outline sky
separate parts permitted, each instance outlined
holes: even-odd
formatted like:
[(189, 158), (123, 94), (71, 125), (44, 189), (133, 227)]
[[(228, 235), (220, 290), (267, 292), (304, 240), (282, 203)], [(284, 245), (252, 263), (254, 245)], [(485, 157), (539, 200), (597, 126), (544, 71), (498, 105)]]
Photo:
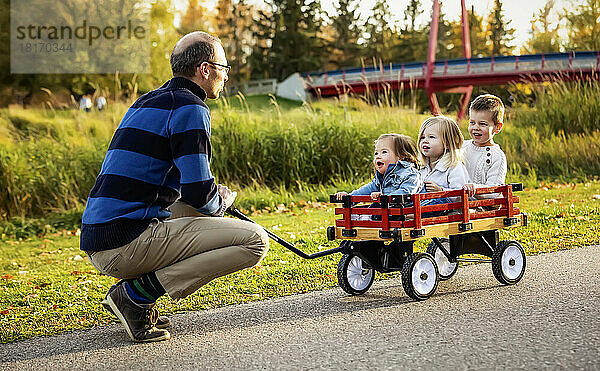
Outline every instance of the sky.
[[(546, 4), (547, 0), (505, 0), (502, 2), (504, 15), (506, 20), (510, 20), (510, 27), (515, 29), (513, 44), (517, 46), (517, 50), (524, 44), (529, 37), (529, 31), (531, 28), (531, 20), (534, 14), (538, 12)], [(476, 14), (481, 15), (486, 19), (493, 7), (494, 0), (466, 0), (466, 5), (469, 10), (473, 5)], [(442, 9), (447, 18), (453, 20), (459, 20), (461, 11), (461, 0), (442, 0)], [(390, 10), (396, 19), (402, 19), (408, 0), (388, 0)], [(581, 3), (583, 0), (555, 0), (552, 20), (558, 21), (557, 12), (566, 7), (571, 8), (573, 3)], [(421, 17), (420, 21), (424, 23), (430, 22), (430, 14), (432, 6), (432, 0), (422, 0), (421, 3), (424, 12)], [(363, 17), (367, 17), (369, 12), (376, 0), (359, 0), (360, 6), (359, 10)], [(335, 14), (335, 0), (321, 0), (322, 7), (327, 13), (331, 15)], [(189, 0), (175, 0), (175, 5), (178, 11), (184, 11)], [(203, 5), (209, 9), (214, 8), (216, 4), (217, 0), (206, 0)], [(260, 0), (255, 0), (255, 3), (260, 3)]]

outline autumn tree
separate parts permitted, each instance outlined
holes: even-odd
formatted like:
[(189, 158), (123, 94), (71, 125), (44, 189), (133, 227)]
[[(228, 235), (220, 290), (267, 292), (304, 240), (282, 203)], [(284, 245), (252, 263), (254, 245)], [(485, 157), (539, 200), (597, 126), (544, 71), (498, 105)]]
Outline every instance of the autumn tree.
[(253, 35), (251, 30), (251, 26), (253, 22), (254, 7), (243, 0), (234, 1), (230, 0), (219, 0), (216, 7), (216, 15), (213, 23), (216, 29), (216, 33), (221, 40), (229, 63), (232, 67), (229, 78), (234, 82), (238, 82), (247, 81), (250, 76), (250, 69), (248, 60), (253, 42)]
[(534, 17), (531, 22), (530, 38), (523, 47), (521, 52), (526, 54), (552, 52), (556, 52), (560, 51), (560, 40), (558, 32), (560, 26), (557, 23), (555, 26), (551, 19), (551, 14), (556, 1), (553, 0), (548, 0), (544, 7), (534, 14)]
[(178, 31), (182, 35), (195, 31), (201, 31), (210, 32), (214, 31), (212, 26), (210, 23), (210, 16), (206, 8), (200, 4), (204, 1), (198, 0), (189, 0), (187, 9), (182, 18)]
[(567, 21), (568, 37), (568, 48), (572, 50), (600, 50), (600, 0), (585, 0), (582, 4), (578, 4), (573, 11), (564, 9), (564, 17)]

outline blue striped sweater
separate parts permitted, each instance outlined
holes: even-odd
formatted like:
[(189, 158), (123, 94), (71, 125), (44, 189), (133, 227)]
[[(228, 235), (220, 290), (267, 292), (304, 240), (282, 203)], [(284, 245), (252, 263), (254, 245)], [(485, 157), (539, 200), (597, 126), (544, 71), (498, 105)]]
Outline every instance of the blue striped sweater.
[(116, 248), (131, 242), (143, 232), (154, 218), (165, 219), (171, 215), (167, 208), (178, 199), (194, 207), (201, 213), (216, 216), (223, 216), (224, 206), (209, 167), (211, 156), (210, 131), (210, 112), (204, 101), (206, 94), (197, 84), (183, 77), (175, 77), (161, 87), (142, 96), (129, 108), (115, 132), (95, 184), (90, 193), (83, 216), (80, 241), (80, 249), (86, 251), (98, 251)]

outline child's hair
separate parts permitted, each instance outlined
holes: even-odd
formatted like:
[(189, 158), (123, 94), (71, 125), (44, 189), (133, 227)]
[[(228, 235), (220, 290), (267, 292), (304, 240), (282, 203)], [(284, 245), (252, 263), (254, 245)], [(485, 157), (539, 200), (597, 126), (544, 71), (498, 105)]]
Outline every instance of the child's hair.
[(492, 113), (492, 120), (495, 126), (499, 123), (503, 122), (504, 113), (505, 109), (502, 100), (498, 97), (494, 95), (490, 94), (478, 95), (471, 103), (469, 110), (472, 111), (488, 111)]
[(379, 141), (383, 139), (392, 139), (392, 149), (394, 153), (400, 160), (409, 162), (417, 166), (419, 164), (417, 147), (413, 139), (406, 135), (391, 133), (380, 135), (378, 139), (375, 142)]
[[(457, 123), (453, 119), (443, 116), (435, 116), (427, 119), (422, 123), (419, 132), (418, 140), (420, 144), (423, 133), (428, 126), (439, 125), (439, 132), (441, 141), (444, 148), (444, 153), (440, 159), (441, 163), (448, 167), (451, 167), (463, 162), (462, 147), (464, 138)], [(423, 164), (427, 164), (427, 162), (420, 150), (419, 152), (419, 159)]]

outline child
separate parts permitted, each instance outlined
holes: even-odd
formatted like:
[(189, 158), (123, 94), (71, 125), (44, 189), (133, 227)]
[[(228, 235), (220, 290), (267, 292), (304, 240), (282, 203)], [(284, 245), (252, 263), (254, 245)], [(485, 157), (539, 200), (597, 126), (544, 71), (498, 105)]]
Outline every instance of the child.
[(463, 163), (461, 149), (464, 139), (456, 122), (448, 117), (439, 116), (429, 118), (422, 123), (419, 133), (419, 138), (420, 160), (424, 165), (420, 171), (424, 181), (424, 192), (430, 192), (444, 191), (463, 188), (469, 179), (467, 171)]
[(504, 106), (501, 99), (491, 94), (484, 94), (474, 99), (470, 106), (468, 131), (472, 139), (464, 142), (463, 151), (467, 171), (472, 181), (464, 186), (472, 197), (476, 187), (490, 187), (504, 184), (507, 171), (507, 164), (506, 157), (499, 145), (494, 143), (493, 137), (501, 131), (503, 124)]
[[(395, 134), (382, 134), (375, 142), (375, 149), (373, 163), (375, 174), (372, 181), (355, 190), (350, 193), (352, 195), (370, 195), (374, 201), (382, 194), (389, 195), (411, 194), (419, 192), (423, 185), (417, 166), (418, 162), (417, 157), (417, 149), (413, 139), (405, 135)], [(336, 195), (338, 200), (348, 193), (339, 191)]]

